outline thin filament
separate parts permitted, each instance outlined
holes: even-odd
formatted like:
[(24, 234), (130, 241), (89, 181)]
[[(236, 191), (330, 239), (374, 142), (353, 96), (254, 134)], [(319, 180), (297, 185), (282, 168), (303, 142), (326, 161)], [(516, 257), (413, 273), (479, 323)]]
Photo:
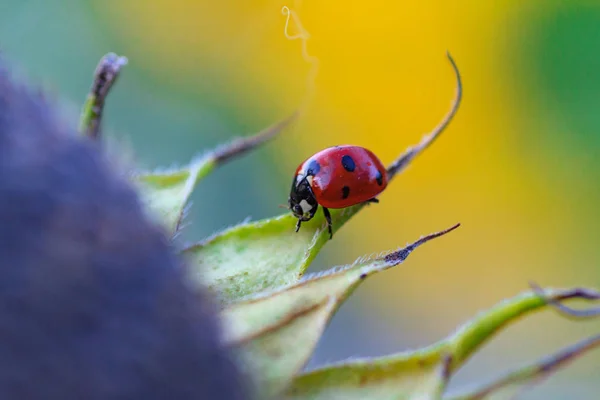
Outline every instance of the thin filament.
[[(307, 43), (310, 36), (309, 32), (304, 28), (296, 12), (287, 6), (283, 6), (281, 11), (286, 17), (284, 32), (285, 37), (289, 40), (301, 40), (302, 46), (302, 56), (305, 61), (311, 65), (307, 78), (307, 91), (299, 111), (303, 113), (315, 92), (315, 82), (319, 67), (319, 59), (309, 54), (307, 48)], [(298, 33), (294, 35), (289, 34), (289, 30), (290, 20), (292, 20)]]

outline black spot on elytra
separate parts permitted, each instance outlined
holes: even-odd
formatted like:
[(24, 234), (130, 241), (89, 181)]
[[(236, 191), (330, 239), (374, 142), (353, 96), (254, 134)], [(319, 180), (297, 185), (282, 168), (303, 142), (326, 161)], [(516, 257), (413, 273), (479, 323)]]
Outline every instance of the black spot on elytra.
[(342, 189), (342, 198), (344, 199), (348, 198), (350, 192), (350, 188), (348, 186), (344, 186)]
[(377, 169), (377, 173), (375, 178), (379, 186), (382, 186), (383, 182), (383, 178), (382, 173), (378, 170)]
[(308, 176), (315, 176), (320, 170), (320, 164), (315, 160), (311, 160), (308, 166), (306, 174)]
[(342, 166), (349, 172), (353, 172), (355, 169), (355, 163), (351, 156), (347, 155), (344, 155), (341, 160)]

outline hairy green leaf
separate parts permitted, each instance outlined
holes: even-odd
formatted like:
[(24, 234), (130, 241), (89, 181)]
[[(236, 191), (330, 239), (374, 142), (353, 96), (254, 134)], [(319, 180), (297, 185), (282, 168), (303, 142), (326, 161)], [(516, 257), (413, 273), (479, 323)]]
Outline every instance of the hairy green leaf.
[(297, 284), (261, 295), (251, 299), (233, 304), (223, 310), (221, 315), (225, 331), (226, 342), (238, 349), (248, 370), (254, 377), (261, 394), (268, 396), (281, 392), (301, 368), (305, 365), (312, 353), (326, 325), (341, 304), (364, 279), (371, 275), (402, 263), (417, 247), (458, 227), (457, 225), (449, 229), (426, 236), (408, 246), (381, 258), (366, 262), (335, 268), (330, 271), (306, 278)]
[(133, 180), (139, 189), (143, 200), (150, 213), (166, 226), (169, 233), (173, 235), (177, 232), (184, 214), (185, 207), (192, 193), (199, 181), (213, 171), (217, 167), (234, 158), (244, 154), (271, 139), (284, 129), (297, 117), (297, 112), (253, 136), (237, 139), (208, 153), (192, 162), (188, 166), (174, 170), (158, 171), (150, 173), (141, 173), (134, 176)]
[(493, 382), (485, 385), (467, 394), (449, 397), (448, 400), (512, 400), (517, 398), (521, 394), (535, 385), (539, 384), (561, 368), (566, 366), (580, 356), (600, 345), (600, 335), (596, 335), (566, 348), (533, 364), (509, 373)]
[(303, 368), (314, 350), (317, 342), (322, 335), (331, 316), (334, 312), (336, 304), (334, 298), (325, 298), (320, 303), (296, 304), (294, 308), (287, 310), (288, 314), (261, 330), (244, 337), (239, 336), (228, 343), (236, 348), (241, 366), (252, 379), (255, 392), (259, 394), (258, 399), (268, 398), (282, 392), (297, 372)]
[[(376, 400), (381, 399), (417, 399), (426, 398), (437, 399), (440, 387), (444, 386), (448, 376), (456, 372), (484, 343), (509, 324), (514, 322), (529, 313), (540, 310), (546, 306), (545, 299), (532, 292), (527, 292), (499, 304), (465, 324), (449, 337), (435, 344), (420, 350), (372, 359), (354, 360), (313, 370), (297, 377), (284, 398), (298, 400), (309, 399), (313, 400), (362, 399)], [(569, 290), (548, 290), (545, 295), (556, 300), (561, 300), (578, 298), (594, 300), (600, 298), (600, 293), (585, 289), (573, 289)], [(424, 381), (432, 387), (430, 391), (423, 388)], [(440, 375), (439, 370), (447, 370), (447, 375)], [(442, 368), (447, 362), (449, 368)], [(424, 397), (423, 393), (430, 393)]]
[[(186, 248), (184, 252), (190, 262), (190, 277), (199, 283), (209, 286), (225, 304), (256, 292), (275, 288), (285, 284), (297, 282), (329, 238), (327, 227), (323, 214), (318, 212), (312, 220), (303, 223), (299, 233), (294, 233), (297, 220), (291, 213), (277, 217), (239, 225), (226, 230), (202, 242)], [(458, 110), (462, 96), (462, 84), (458, 69), (450, 55), (447, 54), (457, 78), (457, 89), (451, 110), (432, 132), (424, 136), (419, 144), (408, 149), (388, 167), (388, 176), (390, 180), (406, 168), (413, 159), (435, 141), (449, 124)], [(342, 227), (346, 222), (367, 204), (363, 203), (343, 209), (331, 210), (334, 233)]]

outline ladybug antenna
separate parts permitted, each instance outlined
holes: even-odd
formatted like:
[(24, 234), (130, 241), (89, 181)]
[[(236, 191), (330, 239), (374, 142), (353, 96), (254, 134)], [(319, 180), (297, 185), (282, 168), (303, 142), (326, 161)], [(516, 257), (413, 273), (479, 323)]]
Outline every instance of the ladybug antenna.
[(281, 204), (279, 204), (278, 207), (281, 208), (289, 209), (289, 205)]
[(420, 143), (407, 149), (404, 153), (389, 166), (387, 171), (389, 179), (390, 179), (401, 171), (418, 155), (433, 143), (440, 135), (450, 123), (458, 111), (462, 97), (462, 84), (460, 72), (454, 60), (448, 51), (447, 56), (453, 68), (456, 78), (456, 93), (450, 110), (439, 124), (429, 133), (423, 137)]

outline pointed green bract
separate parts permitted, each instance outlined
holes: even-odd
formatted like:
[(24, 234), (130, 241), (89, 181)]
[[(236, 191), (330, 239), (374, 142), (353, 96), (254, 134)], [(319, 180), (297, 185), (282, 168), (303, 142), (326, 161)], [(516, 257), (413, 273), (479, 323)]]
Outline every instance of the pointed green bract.
[(206, 157), (195, 162), (184, 168), (170, 171), (141, 174), (134, 177), (134, 182), (138, 187), (144, 203), (151, 216), (155, 218), (157, 222), (162, 223), (170, 235), (174, 235), (176, 232), (182, 219), (185, 207), (198, 181), (212, 171), (215, 166), (210, 157)]
[(359, 284), (368, 276), (400, 264), (419, 246), (456, 228), (458, 225), (447, 230), (429, 235), (404, 248), (379, 259), (342, 267), (307, 278), (296, 284), (229, 306), (222, 311), (221, 317), (225, 330), (225, 342), (237, 349), (247, 370), (253, 376), (261, 398), (280, 393), (307, 362), (312, 354), (325, 327), (337, 309)]
[(177, 232), (184, 214), (185, 207), (198, 182), (219, 166), (232, 159), (248, 152), (274, 137), (291, 123), (299, 115), (295, 113), (290, 116), (253, 136), (238, 139), (216, 149), (182, 168), (165, 171), (161, 171), (150, 173), (141, 173), (134, 176), (133, 181), (138, 188), (144, 203), (151, 216), (164, 225), (168, 233), (172, 236)]
[(281, 317), (274, 325), (268, 326), (263, 330), (244, 338), (240, 337), (229, 343), (235, 350), (242, 368), (251, 379), (258, 399), (268, 399), (283, 392), (293, 377), (305, 366), (324, 331), (336, 306), (334, 299), (325, 299), (319, 303), (300, 304), (289, 310), (289, 314)]
[(183, 253), (189, 263), (189, 275), (192, 280), (209, 287), (223, 304), (230, 303), (256, 293), (297, 282), (326, 242), (326, 229), (323, 217), (317, 217), (307, 223), (297, 234), (294, 230), (296, 220), (290, 213), (279, 217), (235, 226), (201, 243), (185, 249)]
[(183, 168), (169, 171), (139, 174), (133, 178), (135, 184), (138, 188), (144, 203), (151, 216), (155, 218), (157, 222), (163, 224), (169, 234), (174, 235), (177, 231), (183, 217), (186, 205), (194, 189), (199, 181), (211, 172), (216, 166), (213, 158), (209, 155), (198, 160)]
[[(329, 239), (326, 222), (323, 216), (319, 212), (312, 220), (303, 223), (302, 229), (295, 233), (296, 219), (290, 213), (278, 217), (239, 225), (228, 229), (203, 242), (184, 249), (183, 254), (189, 263), (189, 276), (191, 280), (209, 287), (220, 301), (225, 304), (234, 302), (256, 293), (266, 291), (297, 282)], [(352, 217), (364, 205), (359, 205), (339, 210), (331, 210), (332, 219), (334, 224), (334, 232)]]
[[(223, 304), (232, 302), (256, 292), (273, 289), (282, 285), (297, 282), (329, 239), (329, 234), (323, 212), (317, 212), (313, 219), (303, 223), (299, 232), (295, 233), (296, 219), (290, 213), (276, 217), (240, 225), (219, 233), (212, 238), (183, 250), (190, 263), (190, 276), (193, 281), (209, 286)], [(416, 145), (408, 148), (388, 168), (387, 173), (390, 181), (407, 167), (414, 158), (420, 154), (434, 142), (448, 126), (458, 110), (462, 96), (462, 83), (458, 69), (449, 53), (448, 58), (454, 70), (457, 82), (456, 94), (451, 109), (442, 121)], [(330, 210), (331, 214), (334, 234), (367, 204), (363, 203), (346, 208)]]
[(441, 352), (431, 352), (415, 353), (402, 359), (398, 358), (392, 361), (386, 359), (376, 360), (368, 359), (335, 366), (302, 375), (296, 379), (283, 397), (285, 399), (343, 400), (364, 399), (374, 400), (385, 399), (440, 399), (447, 381), (450, 356), (443, 357)]
[(122, 68), (126, 65), (128, 61), (126, 57), (118, 56), (114, 53), (108, 53), (100, 60), (95, 71), (92, 85), (90, 91), (82, 109), (79, 125), (79, 129), (81, 134), (90, 138), (95, 139), (99, 139), (101, 125), (105, 102), (107, 96), (113, 84), (116, 82)]
[(465, 394), (449, 397), (448, 400), (512, 400), (517, 398), (521, 394), (540, 383), (561, 368), (566, 366), (577, 358), (600, 345), (600, 334), (583, 340), (533, 364), (511, 372), (497, 380)]
[[(431, 346), (416, 351), (372, 359), (356, 360), (324, 367), (298, 376), (287, 391), (285, 398), (292, 400), (370, 399), (369, 400), (440, 398), (433, 395), (445, 386), (446, 378), (457, 371), (482, 345), (509, 324), (515, 322), (529, 313), (540, 310), (546, 306), (545, 299), (532, 292), (528, 292), (501, 303), (480, 315), (464, 325), (449, 337)], [(562, 300), (575, 298), (598, 299), (600, 293), (580, 289), (548, 291), (546, 295), (555, 300)], [(445, 370), (448, 374), (440, 375), (439, 370)], [(431, 387), (423, 388), (424, 381)], [(425, 396), (422, 393), (432, 393)]]

